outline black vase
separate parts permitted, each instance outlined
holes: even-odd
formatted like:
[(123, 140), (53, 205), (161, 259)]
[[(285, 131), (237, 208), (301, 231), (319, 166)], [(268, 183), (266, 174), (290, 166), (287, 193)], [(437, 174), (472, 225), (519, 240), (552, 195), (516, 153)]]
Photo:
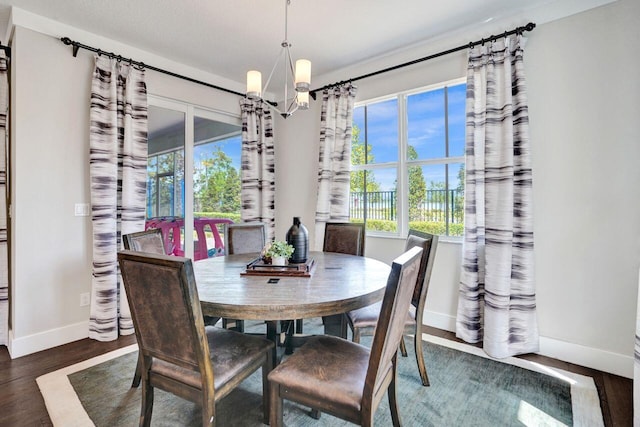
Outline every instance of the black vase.
[(286, 240), (288, 244), (292, 245), (295, 249), (290, 259), (290, 263), (304, 263), (307, 261), (309, 249), (308, 246), (308, 230), (300, 221), (300, 217), (294, 217), (293, 224), (288, 231), (286, 235)]

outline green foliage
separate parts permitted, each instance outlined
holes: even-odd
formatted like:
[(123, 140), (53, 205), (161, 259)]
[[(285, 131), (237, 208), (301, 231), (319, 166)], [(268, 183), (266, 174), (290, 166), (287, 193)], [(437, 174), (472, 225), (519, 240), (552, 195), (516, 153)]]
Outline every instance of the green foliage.
[[(351, 165), (360, 165), (369, 164), (374, 162), (374, 156), (371, 151), (372, 147), (367, 145), (365, 154), (365, 146), (364, 142), (360, 141), (360, 130), (357, 125), (353, 124), (352, 129), (351, 156)], [(380, 191), (380, 185), (375, 181), (375, 177), (373, 171), (367, 171), (361, 170), (357, 171), (352, 171), (350, 179), (350, 192), (361, 192), (365, 191), (365, 183), (367, 192), (373, 192)]]
[[(409, 211), (409, 218), (413, 218), (419, 216), (420, 205), (425, 201), (426, 193), (426, 183), (420, 166), (409, 166), (408, 171), (409, 191), (408, 195)], [(417, 152), (413, 146), (409, 145), (408, 148), (408, 156), (409, 160), (414, 160), (418, 158)]]
[(265, 252), (265, 256), (270, 258), (279, 257), (290, 258), (294, 251), (294, 247), (286, 242), (276, 240), (269, 245)]
[(230, 219), (234, 222), (241, 222), (241, 217), (239, 213), (232, 213), (212, 211), (201, 211), (199, 212), (194, 212), (194, 217), (220, 218)]
[(197, 177), (194, 184), (195, 196), (201, 210), (207, 210), (227, 212), (240, 212), (240, 175), (236, 169), (232, 164), (232, 159), (224, 153), (220, 147), (216, 147), (211, 156), (201, 161), (201, 167), (197, 169), (196, 173)]
[[(422, 221), (409, 221), (409, 228), (412, 229), (432, 234), (441, 235), (446, 235), (446, 225), (444, 222)], [(463, 236), (464, 228), (464, 224), (454, 223), (449, 223), (449, 236)]]
[[(409, 228), (412, 229), (438, 235), (446, 235), (446, 225), (444, 222), (424, 221), (409, 221)], [(388, 220), (367, 220), (367, 230), (385, 232), (395, 232), (397, 229), (396, 222)], [(456, 223), (454, 224), (449, 224), (449, 236), (463, 236), (464, 228), (463, 224)]]
[(381, 220), (367, 219), (366, 226), (367, 230), (381, 231), (386, 232), (395, 232), (397, 229), (397, 224), (395, 221), (387, 220)]

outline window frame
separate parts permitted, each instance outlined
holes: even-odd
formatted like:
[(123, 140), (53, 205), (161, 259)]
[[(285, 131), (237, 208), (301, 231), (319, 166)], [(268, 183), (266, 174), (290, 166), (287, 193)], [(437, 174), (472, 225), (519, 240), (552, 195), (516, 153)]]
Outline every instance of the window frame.
[[(366, 231), (367, 235), (374, 237), (389, 238), (401, 238), (407, 235), (409, 231), (409, 198), (408, 189), (409, 181), (408, 176), (410, 167), (417, 166), (449, 165), (450, 164), (465, 163), (465, 156), (449, 156), (449, 114), (446, 108), (445, 113), (445, 157), (426, 159), (408, 160), (408, 121), (407, 100), (409, 96), (421, 93), (466, 83), (466, 77), (461, 77), (442, 82), (359, 101), (354, 104), (354, 109), (394, 99), (397, 99), (398, 123), (398, 160), (394, 162), (386, 162), (357, 165), (350, 165), (350, 172), (359, 171), (373, 171), (380, 169), (396, 168), (397, 184), (397, 232), (386, 232), (371, 230)], [(462, 242), (462, 236), (453, 236), (446, 234), (440, 236), (440, 241)], [(450, 187), (448, 169), (445, 175), (446, 189)], [(445, 91), (445, 97), (448, 107), (447, 91)], [(363, 129), (366, 143), (366, 129)], [(450, 224), (447, 222), (447, 231)], [(367, 120), (365, 115), (365, 125)]]

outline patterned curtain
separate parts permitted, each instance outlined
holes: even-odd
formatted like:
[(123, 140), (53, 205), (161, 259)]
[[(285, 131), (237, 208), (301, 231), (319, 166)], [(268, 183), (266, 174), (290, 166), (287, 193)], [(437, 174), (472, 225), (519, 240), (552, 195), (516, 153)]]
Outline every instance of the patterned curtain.
[(457, 336), (470, 343), (483, 342), (484, 349), (490, 356), (499, 358), (536, 351), (539, 347), (534, 280), (534, 249), (532, 207), (532, 177), (527, 96), (523, 62), (523, 40), (520, 35), (515, 38), (503, 39), (470, 49), (467, 74), (465, 228), (456, 331)]
[(270, 242), (275, 237), (275, 155), (273, 139), (273, 122), (271, 112), (268, 106), (260, 100), (253, 100), (243, 97), (240, 101), (242, 116), (242, 129), (241, 180), (242, 184), (241, 193), (241, 218), (243, 222), (264, 222), (267, 226), (267, 238)]
[(119, 275), (117, 264), (117, 251), (122, 247), (121, 235), (144, 230), (145, 214), (147, 153), (147, 96), (144, 72), (123, 62), (96, 55), (92, 82), (90, 112), (90, 175), (93, 235), (93, 278), (89, 337), (101, 341), (115, 340), (119, 334), (128, 335), (134, 332), (131, 316)]
[(0, 50), (0, 345), (8, 345), (8, 313), (9, 309), (8, 300), (8, 258), (7, 235), (7, 208), (6, 204), (7, 198), (7, 167), (8, 161), (7, 157), (8, 137), (7, 131), (8, 121), (9, 99), (8, 60), (3, 50)]
[(325, 223), (330, 222), (349, 222), (349, 201), (350, 181), (351, 147), (353, 112), (357, 87), (351, 84), (347, 84), (324, 90), (321, 114), (321, 123), (319, 157), (317, 205), (315, 223), (316, 228), (314, 249), (321, 251), (323, 246)]

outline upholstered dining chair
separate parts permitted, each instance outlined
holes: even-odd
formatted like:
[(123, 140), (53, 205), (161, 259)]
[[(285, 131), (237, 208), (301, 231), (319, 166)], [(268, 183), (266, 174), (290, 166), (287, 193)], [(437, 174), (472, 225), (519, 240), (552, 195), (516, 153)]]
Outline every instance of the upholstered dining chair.
[(226, 254), (241, 254), (259, 252), (263, 249), (266, 243), (266, 224), (262, 222), (248, 222), (242, 223), (225, 224), (224, 231), (224, 245)]
[(325, 229), (323, 247), (323, 252), (334, 252), (362, 256), (364, 256), (365, 246), (365, 223), (325, 223)]
[[(329, 222), (325, 224), (325, 230), (323, 244), (323, 252), (333, 252), (360, 256), (364, 256), (365, 248), (365, 237), (366, 231), (364, 223), (349, 223)], [(333, 316), (323, 316), (323, 324), (328, 324), (326, 322), (337, 323), (340, 318), (340, 336), (346, 339), (346, 320), (344, 315), (337, 315)], [(296, 322), (296, 329), (297, 333), (303, 333), (303, 320), (299, 318)]]
[[(126, 250), (133, 250), (138, 252), (142, 252), (166, 255), (161, 229), (155, 228), (147, 229), (149, 230), (122, 235), (123, 245)], [(132, 383), (132, 387), (136, 388), (140, 385), (141, 379), (142, 366), (141, 355), (139, 354), (138, 360)]]
[(166, 254), (161, 230), (157, 228), (151, 228), (144, 231), (126, 234), (122, 236), (124, 247), (124, 249), (157, 254)]
[(315, 411), (325, 412), (361, 426), (372, 426), (375, 412), (385, 392), (387, 393), (394, 427), (401, 424), (397, 404), (396, 388), (398, 347), (404, 331), (405, 314), (409, 309), (416, 279), (418, 275), (422, 248), (414, 247), (393, 261), (382, 303), (381, 310), (371, 348), (338, 337), (325, 335), (312, 337), (292, 355), (273, 370), (268, 376), (270, 387), (270, 427), (283, 426), (283, 398), (310, 407)]
[(269, 417), (269, 390), (267, 376), (273, 366), (273, 353), (274, 343), (265, 339), (219, 328), (204, 325), (191, 259), (124, 250), (118, 253), (118, 260), (134, 324), (142, 362), (142, 396), (140, 426), (149, 426), (151, 419), (154, 400), (154, 389), (158, 388), (199, 404), (202, 409), (202, 426), (214, 426), (216, 422), (215, 404), (227, 395), (242, 381), (261, 368), (263, 383), (263, 422), (267, 424)]
[[(126, 234), (122, 236), (123, 244), (126, 250), (156, 254), (165, 255), (166, 253), (161, 229), (155, 228), (150, 228), (148, 230)], [(137, 388), (140, 384), (141, 380), (141, 361), (139, 357), (131, 387)], [(219, 317), (203, 316), (205, 325), (210, 325), (212, 326), (220, 320)]]
[[(237, 223), (225, 224), (224, 229), (224, 242), (225, 254), (233, 254), (260, 253), (266, 244), (266, 224), (262, 222), (247, 222), (245, 223)], [(240, 332), (244, 332), (244, 320), (238, 319), (229, 319), (223, 318), (223, 327), (229, 329), (233, 329)]]
[[(424, 360), (421, 329), (423, 322), (423, 316), (428, 288), (438, 243), (438, 236), (410, 229), (406, 242), (405, 251), (417, 246), (423, 249), (418, 277), (414, 285), (414, 290), (410, 308), (405, 319), (405, 334), (413, 334), (416, 360), (422, 384), (428, 386), (429, 382)], [(381, 304), (377, 303), (372, 305), (356, 310), (347, 313), (347, 320), (352, 331), (354, 342), (359, 342), (362, 335), (373, 335), (380, 314)], [(407, 353), (403, 338), (400, 342), (401, 354), (406, 357)]]

